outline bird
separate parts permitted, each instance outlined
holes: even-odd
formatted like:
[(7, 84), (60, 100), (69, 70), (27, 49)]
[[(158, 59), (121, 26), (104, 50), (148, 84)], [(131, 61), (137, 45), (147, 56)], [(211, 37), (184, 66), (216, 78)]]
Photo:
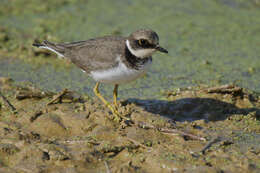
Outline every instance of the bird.
[[(119, 85), (128, 83), (142, 77), (150, 67), (152, 63), (152, 54), (158, 51), (164, 53), (169, 53), (166, 49), (160, 46), (158, 33), (150, 29), (138, 29), (130, 34), (129, 36), (107, 36), (99, 37), (83, 41), (60, 43), (55, 43), (45, 40), (42, 43), (36, 42), (32, 45), (39, 48), (47, 49), (55, 53), (60, 57), (69, 59), (74, 64), (96, 81), (96, 84), (93, 90), (95, 94), (111, 111), (114, 116), (114, 119), (118, 121), (122, 118), (118, 111), (119, 107), (117, 101)], [(110, 84), (114, 85), (113, 96), (113, 104), (109, 103), (101, 94), (99, 90), (100, 83)]]

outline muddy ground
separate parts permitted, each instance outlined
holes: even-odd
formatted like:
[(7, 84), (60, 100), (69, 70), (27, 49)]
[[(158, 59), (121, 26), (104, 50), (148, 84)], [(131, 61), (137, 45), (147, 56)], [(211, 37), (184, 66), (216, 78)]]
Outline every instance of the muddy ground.
[(165, 100), (146, 100), (130, 99), (121, 101), (120, 113), (128, 119), (119, 123), (112, 120), (110, 111), (104, 107), (99, 100), (70, 91), (63, 95), (40, 90), (29, 86), (19, 86), (14, 84), (10, 78), (1, 78), (0, 83), (1, 90), (0, 107), (0, 172), (9, 173), (13, 172), (40, 173), (58, 172), (62, 173), (109, 172), (205, 172), (260, 172), (260, 102), (259, 95), (239, 87), (231, 85), (227, 85), (210, 88), (205, 86), (201, 86), (192, 88), (178, 89), (164, 93)]
[[(42, 1), (32, 0), (1, 0), (0, 5), (0, 173), (22, 172), (27, 173), (43, 173), (127, 172), (214, 172), (236, 172), (260, 172), (260, 103), (259, 94), (233, 85), (221, 85), (231, 82), (259, 92), (260, 61), (259, 36), (260, 0), (246, 0), (180, 1), (176, 0), (168, 1), (109, 1), (61, 0), (57, 1), (49, 0)], [(121, 98), (135, 97), (135, 99), (121, 100), (120, 113), (130, 120), (119, 122), (111, 120), (112, 115), (99, 100), (81, 93), (90, 93), (94, 83), (79, 70), (60, 60), (50, 53), (30, 46), (35, 41), (49, 40), (53, 42), (64, 42), (84, 40), (105, 35), (126, 35), (139, 28), (151, 28), (160, 34), (160, 44), (169, 50), (169, 56), (157, 54), (154, 58), (155, 64), (144, 80), (140, 80), (128, 87), (120, 86), (119, 94)], [(64, 86), (74, 91), (58, 96)], [(112, 89), (103, 90), (106, 95), (111, 94)], [(33, 87), (23, 81), (32, 83), (42, 90)], [(173, 88), (191, 86), (198, 86), (179, 89)], [(212, 87), (201, 86), (206, 83)], [(144, 100), (144, 98), (153, 98), (153, 100)], [(12, 77), (14, 81), (3, 76)]]

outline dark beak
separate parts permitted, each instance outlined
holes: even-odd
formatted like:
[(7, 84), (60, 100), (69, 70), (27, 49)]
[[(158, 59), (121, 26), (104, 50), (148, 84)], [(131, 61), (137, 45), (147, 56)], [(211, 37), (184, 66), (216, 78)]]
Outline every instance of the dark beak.
[(168, 53), (168, 51), (167, 50), (163, 48), (158, 45), (157, 47), (156, 45), (156, 50), (157, 50), (164, 53)]

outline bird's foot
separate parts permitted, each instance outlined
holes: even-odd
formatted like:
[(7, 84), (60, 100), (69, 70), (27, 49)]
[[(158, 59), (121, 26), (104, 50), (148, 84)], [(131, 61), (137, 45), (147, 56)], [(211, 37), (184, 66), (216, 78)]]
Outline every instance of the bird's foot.
[(121, 122), (122, 120), (123, 119), (124, 119), (120, 114), (118, 111), (118, 107), (111, 107), (113, 106), (109, 104), (105, 105), (110, 109), (113, 115), (113, 120), (117, 122)]
[(112, 105), (110, 109), (114, 117), (113, 118), (114, 121), (118, 122), (127, 121), (131, 121), (131, 119), (124, 116), (125, 114), (126, 113), (122, 113), (120, 112), (119, 114), (119, 107), (114, 105), (114, 106), (113, 108)]
[(113, 120), (117, 122), (121, 122), (123, 118), (121, 116), (118, 112), (117, 110), (113, 110), (112, 112), (114, 117), (113, 116)]

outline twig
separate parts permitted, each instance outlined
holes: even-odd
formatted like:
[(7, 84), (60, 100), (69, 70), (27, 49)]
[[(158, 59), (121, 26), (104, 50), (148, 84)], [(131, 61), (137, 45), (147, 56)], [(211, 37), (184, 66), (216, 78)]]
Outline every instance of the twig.
[(140, 146), (147, 149), (148, 147), (133, 139), (127, 137), (127, 141), (128, 140), (132, 142), (136, 145)]
[(138, 123), (138, 127), (145, 129), (155, 129), (155, 127), (146, 123), (142, 122), (138, 122), (137, 125)]
[(161, 128), (157, 129), (161, 132), (169, 134), (178, 134), (184, 137), (185, 137), (185, 136), (190, 138), (193, 139), (198, 140), (205, 141), (207, 140), (203, 137), (198, 136), (185, 132), (175, 129)]
[(109, 170), (109, 166), (107, 162), (108, 161), (104, 161), (105, 167), (106, 167), (106, 171), (107, 173), (111, 173), (110, 168)]
[(0, 96), (4, 102), (9, 108), (13, 113), (17, 113), (17, 112), (16, 108), (12, 105), (6, 97), (0, 92)]
[(115, 153), (116, 154), (120, 152), (126, 148), (128, 147), (126, 146), (111, 146), (107, 147), (103, 147), (100, 151), (103, 153)]
[(203, 155), (205, 154), (206, 150), (210, 148), (213, 144), (219, 142), (220, 141), (220, 137), (215, 137), (209, 141), (200, 151)]
[(68, 93), (68, 89), (64, 89), (63, 91), (55, 96), (54, 97), (51, 101), (46, 104), (49, 105), (54, 104), (54, 101), (55, 103), (58, 99), (60, 101), (63, 96), (67, 93)]
[(47, 96), (51, 96), (51, 94), (50, 93), (35, 91), (18, 91), (15, 96), (16, 98), (16, 99), (20, 100), (27, 99), (35, 98), (36, 99), (41, 99)]
[(30, 117), (30, 121), (33, 122), (34, 121), (43, 114), (43, 112), (41, 109), (40, 111), (37, 111), (33, 114), (34, 115)]
[(138, 126), (145, 129), (155, 129), (161, 132), (168, 134), (177, 134), (182, 136), (185, 137), (185, 136), (190, 138), (193, 139), (197, 140), (206, 141), (206, 139), (202, 137), (197, 136), (192, 134), (190, 134), (186, 132), (181, 131), (176, 129), (162, 128), (158, 128), (152, 125), (149, 125), (145, 123), (141, 122), (140, 123), (139, 121)]
[(242, 88), (232, 85), (221, 85), (223, 86), (214, 87), (206, 89), (206, 92), (211, 93), (223, 93), (221, 94), (230, 93), (240, 93), (242, 90)]

